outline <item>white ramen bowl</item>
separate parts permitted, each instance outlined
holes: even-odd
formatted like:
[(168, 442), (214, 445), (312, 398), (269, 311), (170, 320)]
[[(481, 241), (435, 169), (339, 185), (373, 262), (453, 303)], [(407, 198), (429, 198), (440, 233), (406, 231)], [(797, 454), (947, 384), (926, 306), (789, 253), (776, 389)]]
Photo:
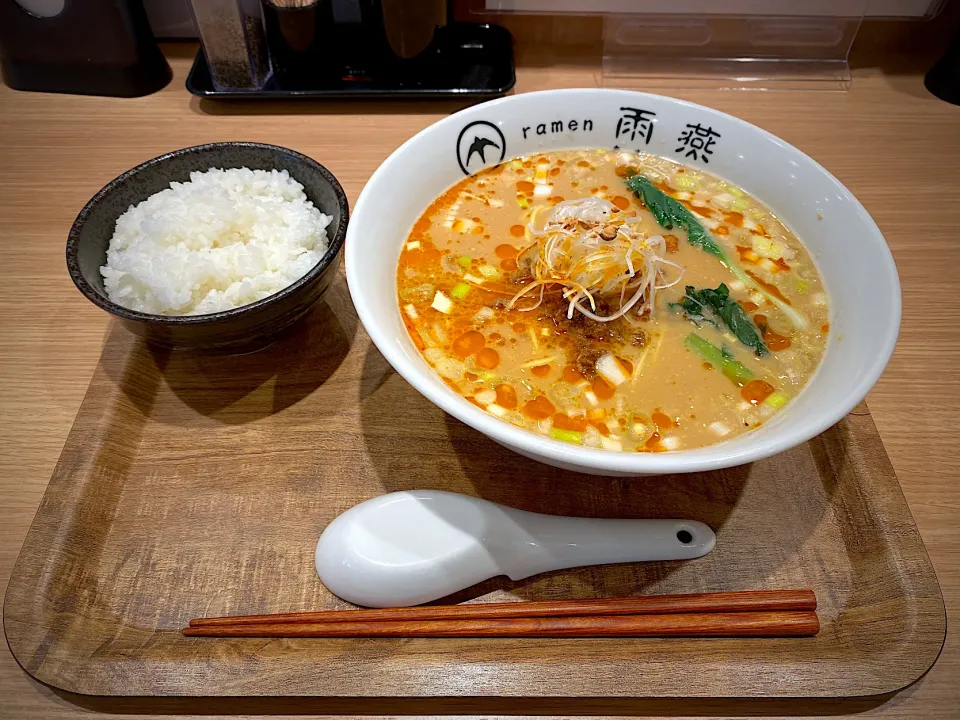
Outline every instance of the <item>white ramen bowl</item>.
[[(839, 421), (859, 403), (879, 378), (895, 347), (901, 316), (901, 293), (895, 264), (881, 232), (865, 209), (841, 183), (814, 160), (774, 135), (728, 114), (672, 98), (636, 92), (599, 89), (567, 89), (522, 94), (480, 104), (450, 116), (426, 128), (397, 149), (375, 172), (358, 199), (346, 236), (346, 264), (349, 287), (361, 321), (384, 357), (412, 386), (445, 411), (499, 443), (523, 455), (554, 466), (594, 474), (629, 476), (705, 471), (743, 464), (765, 458), (807, 441)], [(557, 150), (614, 147), (650, 153), (687, 163), (729, 180), (767, 205), (807, 246), (819, 269), (830, 299), (830, 338), (821, 366), (806, 387), (786, 408), (757, 429), (712, 446), (664, 453), (611, 452), (559, 442), (509, 424), (481, 410), (450, 389), (419, 354), (403, 325), (397, 299), (396, 271), (401, 248), (414, 222), (435, 198), (467, 174), (514, 157)]]

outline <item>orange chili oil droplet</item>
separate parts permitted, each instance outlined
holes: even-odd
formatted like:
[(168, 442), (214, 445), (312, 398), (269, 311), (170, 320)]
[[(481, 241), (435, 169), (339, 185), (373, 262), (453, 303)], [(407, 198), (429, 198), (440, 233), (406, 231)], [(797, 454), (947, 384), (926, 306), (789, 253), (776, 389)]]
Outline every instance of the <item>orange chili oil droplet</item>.
[(745, 270), (746, 274), (765, 290), (787, 304), (788, 305), (792, 305), (791, 301), (784, 296), (778, 287), (764, 280), (748, 270)]
[(676, 253), (679, 249), (679, 238), (675, 235), (670, 234), (662, 236), (664, 237), (666, 251), (670, 253)]
[(821, 332), (825, 334), (829, 332), (830, 328), (830, 323), (828, 322), (824, 323), (821, 327)]
[(737, 245), (736, 250), (741, 261), (750, 263), (755, 265), (760, 262), (761, 257), (749, 247)]
[(592, 425), (594, 427), (599, 431), (601, 435), (606, 436), (610, 436), (610, 431), (606, 424), (600, 421), (588, 420), (588, 424)]
[(671, 428), (675, 426), (674, 420), (661, 411), (655, 411), (650, 417), (659, 430), (663, 430)]
[(461, 390), (458, 384), (454, 381), (448, 378), (444, 377), (443, 380), (449, 387), (459, 394), (461, 394)]
[(750, 301), (745, 302), (741, 303), (742, 308), (749, 313), (754, 311), (758, 309), (758, 305)]
[(500, 360), (499, 353), (492, 348), (484, 347), (477, 351), (476, 356), (476, 362), (479, 367), (489, 370), (496, 368), (499, 364)]
[(616, 357), (617, 362), (620, 364), (623, 370), (626, 375), (632, 375), (633, 370), (634, 366), (632, 362), (624, 358), (620, 357)]
[(413, 232), (421, 233), (425, 232), (430, 228), (431, 224), (430, 220), (426, 217), (422, 217), (413, 225)]
[(510, 231), (511, 235), (518, 237), (523, 237), (525, 234), (525, 226), (518, 224), (511, 226)]
[(646, 449), (653, 452), (662, 452), (666, 449), (660, 444), (661, 438), (660, 433), (655, 431), (650, 438), (646, 441), (645, 446)]
[(542, 420), (552, 416), (555, 412), (555, 407), (544, 395), (540, 395), (533, 400), (527, 402), (523, 408), (523, 413), (530, 418), (534, 420)]
[(755, 323), (761, 331), (761, 335), (766, 345), (771, 351), (775, 352), (788, 349), (792, 344), (790, 339), (775, 332), (769, 326), (767, 316), (758, 314), (753, 317)]
[(741, 388), (741, 394), (744, 399), (754, 405), (758, 405), (768, 398), (775, 390), (772, 385), (763, 380), (751, 380)]
[(695, 205), (694, 206), (691, 202), (690, 207), (691, 210), (696, 212), (707, 217), (710, 217), (714, 215), (714, 211), (708, 207)]
[(516, 247), (508, 244), (499, 244), (494, 250), (495, 255), (499, 258), (504, 259), (511, 259), (517, 257), (518, 250)]
[(517, 189), (522, 192), (532, 192), (535, 186), (533, 182), (526, 180), (521, 180), (516, 183)]
[(615, 389), (601, 377), (595, 377), (591, 384), (591, 388), (596, 396), (601, 399), (609, 399), (613, 397)]
[(581, 432), (586, 429), (586, 423), (582, 420), (578, 418), (572, 418), (563, 413), (556, 413), (553, 417), (553, 426), (561, 429)]
[(512, 272), (517, 270), (518, 266), (516, 260), (512, 258), (508, 258), (501, 261), (500, 265), (503, 270), (507, 272)]
[(743, 225), (744, 217), (742, 213), (738, 212), (731, 212), (725, 214), (725, 218), (726, 222), (735, 227), (741, 228)]
[(420, 247), (412, 250), (404, 249), (401, 255), (399, 263), (401, 267), (408, 267), (417, 270), (423, 270), (429, 268), (430, 264), (438, 263), (443, 254), (433, 244), (428, 241), (421, 241)]
[(629, 209), (630, 205), (630, 201), (625, 197), (619, 195), (614, 197), (611, 201), (615, 206), (621, 210), (625, 210)]
[(482, 333), (475, 330), (469, 330), (457, 337), (453, 342), (451, 348), (453, 353), (461, 358), (465, 358), (475, 353), (479, 350), (485, 347), (486, 341)]
[(572, 365), (564, 366), (561, 377), (563, 381), (570, 383), (577, 383), (585, 379), (578, 369)]
[(549, 172), (550, 175), (556, 177), (554, 176), (560, 175), (559, 174), (561, 170), (559, 167), (553, 167)]
[(580, 167), (589, 167), (589, 162), (585, 160), (581, 160), (577, 162), (577, 166)]
[(552, 367), (548, 364), (534, 366), (530, 369), (532, 374), (538, 377), (546, 377), (549, 373), (551, 368)]
[(715, 233), (720, 235), (725, 236), (729, 235), (729, 229), (725, 226), (720, 226), (714, 230)]
[(495, 390), (497, 399), (497, 404), (506, 409), (511, 410), (515, 409), (517, 405), (517, 396), (516, 392), (512, 386), (508, 384), (501, 384), (496, 386)]

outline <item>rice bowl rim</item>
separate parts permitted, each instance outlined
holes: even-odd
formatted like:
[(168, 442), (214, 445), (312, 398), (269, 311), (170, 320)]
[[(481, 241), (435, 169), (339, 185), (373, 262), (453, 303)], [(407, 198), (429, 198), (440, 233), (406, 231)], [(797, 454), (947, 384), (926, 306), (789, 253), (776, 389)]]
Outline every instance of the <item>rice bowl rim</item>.
[[(349, 217), (349, 205), (346, 194), (336, 177), (323, 165), (306, 155), (285, 147), (264, 143), (244, 141), (228, 141), (209, 143), (181, 148), (150, 159), (126, 171), (106, 184), (87, 202), (77, 216), (69, 232), (66, 247), (66, 257), (69, 273), (76, 287), (97, 306), (124, 319), (172, 325), (203, 325), (234, 317), (261, 308), (295, 294), (322, 274), (339, 254), (344, 244)], [(327, 234), (328, 245), (324, 254), (310, 270), (291, 284), (257, 301), (227, 310), (201, 315), (167, 315), (147, 313), (130, 309), (114, 302), (94, 288), (79, 269), (78, 257), (81, 233), (90, 213), (107, 195), (142, 171), (181, 155), (196, 154), (224, 148), (257, 148), (276, 153), (279, 159), (284, 155), (292, 156), (308, 165), (334, 189), (340, 213), (340, 221), (334, 235)], [(303, 185), (299, 179), (290, 174), (290, 178)], [(220, 169), (241, 169), (241, 167), (221, 167)], [(321, 213), (328, 214), (314, 203)]]

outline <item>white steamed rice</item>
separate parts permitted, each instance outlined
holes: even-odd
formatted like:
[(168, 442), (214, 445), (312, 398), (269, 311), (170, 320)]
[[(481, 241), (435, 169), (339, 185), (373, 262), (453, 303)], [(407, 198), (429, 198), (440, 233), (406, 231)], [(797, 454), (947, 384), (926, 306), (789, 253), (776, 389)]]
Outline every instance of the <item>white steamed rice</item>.
[(260, 300), (292, 284), (316, 265), (327, 249), (326, 229), (332, 218), (321, 213), (305, 195), (302, 185), (291, 178), (286, 170), (215, 169), (191, 173), (189, 183), (172, 182), (169, 189), (156, 193), (119, 216), (107, 253), (107, 264), (100, 269), (109, 299), (127, 308), (153, 314), (176, 315), (199, 315), (227, 310)]

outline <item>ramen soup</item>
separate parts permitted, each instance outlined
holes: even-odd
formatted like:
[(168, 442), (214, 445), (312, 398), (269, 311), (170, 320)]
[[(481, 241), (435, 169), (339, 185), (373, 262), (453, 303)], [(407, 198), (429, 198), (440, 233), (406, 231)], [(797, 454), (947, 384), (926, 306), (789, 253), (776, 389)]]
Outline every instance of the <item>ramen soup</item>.
[(397, 270), (399, 308), (413, 342), (441, 378), (461, 396), (503, 421), (559, 441), (616, 451), (658, 452), (694, 448), (729, 439), (755, 428), (783, 409), (806, 385), (823, 355), (829, 328), (827, 298), (814, 262), (797, 237), (761, 203), (730, 183), (701, 171), (656, 156), (581, 149), (506, 161), (462, 180), (434, 201), (416, 222), (401, 251)]

